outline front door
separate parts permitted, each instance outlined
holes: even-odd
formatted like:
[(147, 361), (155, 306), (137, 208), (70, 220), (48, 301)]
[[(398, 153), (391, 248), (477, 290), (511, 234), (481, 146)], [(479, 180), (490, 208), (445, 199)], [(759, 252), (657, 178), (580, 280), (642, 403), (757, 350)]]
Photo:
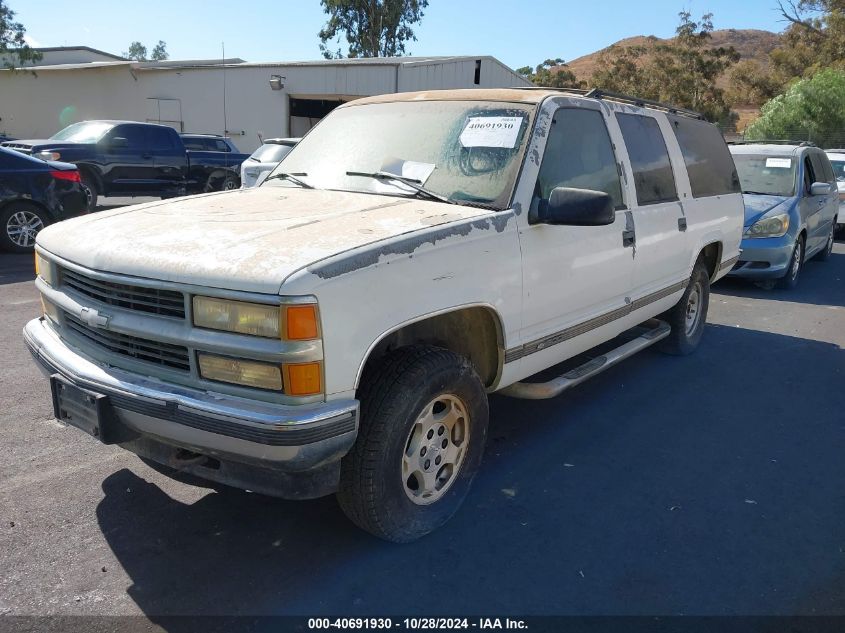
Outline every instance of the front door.
[(103, 162), (104, 182), (108, 195), (146, 194), (155, 191), (156, 184), (154, 160), (148, 149), (144, 126), (131, 124), (120, 124), (111, 129), (100, 142), (104, 158)]
[(583, 105), (579, 107), (560, 107), (553, 113), (531, 205), (531, 212), (535, 211), (542, 200), (547, 200), (555, 187), (566, 187), (601, 191), (610, 194), (617, 209), (615, 223), (604, 226), (556, 226), (541, 224), (526, 224), (519, 233), (523, 258), (523, 304), (522, 353), (526, 369), (533, 371), (568, 357), (575, 347), (581, 349), (592, 331), (615, 321), (614, 314), (624, 312), (634, 264), (633, 249), (623, 244), (628, 218), (613, 144), (601, 109)]

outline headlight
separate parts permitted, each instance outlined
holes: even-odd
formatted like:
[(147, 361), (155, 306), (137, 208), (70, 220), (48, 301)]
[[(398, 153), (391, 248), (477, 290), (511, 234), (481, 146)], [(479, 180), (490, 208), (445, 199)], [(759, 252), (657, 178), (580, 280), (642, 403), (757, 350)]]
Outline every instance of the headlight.
[(315, 304), (299, 304), (279, 306), (195, 296), (193, 300), (193, 319), (195, 326), (272, 338), (284, 338), (288, 340), (312, 340), (319, 336), (317, 309)]
[(54, 283), (53, 270), (52, 266), (48, 260), (42, 256), (36, 251), (35, 254), (35, 269), (36, 275), (42, 278), (49, 286), (53, 287)]
[(219, 381), (251, 387), (279, 391), (283, 389), (281, 366), (255, 361), (216, 356), (203, 353), (198, 353), (198, 359), (201, 376), (209, 380)]
[(55, 161), (60, 160), (61, 156), (60, 152), (50, 151), (39, 151), (34, 154), (35, 157), (44, 160), (50, 160)]
[(745, 236), (750, 238), (781, 237), (786, 233), (789, 227), (789, 218), (788, 214), (781, 214), (771, 217), (765, 217), (759, 220), (754, 224), (745, 232)]
[(281, 308), (277, 305), (267, 305), (236, 301), (232, 301), (199, 296), (194, 296), (193, 301), (193, 319), (196, 326), (238, 333), (255, 335), (272, 338), (281, 338)]

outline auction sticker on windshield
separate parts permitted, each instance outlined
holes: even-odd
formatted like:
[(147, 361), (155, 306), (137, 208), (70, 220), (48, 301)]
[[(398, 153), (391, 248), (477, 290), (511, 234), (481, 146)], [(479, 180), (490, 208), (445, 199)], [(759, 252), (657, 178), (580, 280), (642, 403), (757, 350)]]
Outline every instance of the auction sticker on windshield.
[(497, 148), (506, 148), (511, 149), (515, 147), (523, 118), (518, 116), (491, 116), (487, 117), (470, 117), (460, 136), (460, 144), (466, 148), (478, 147)]
[(784, 168), (788, 169), (791, 168), (792, 163), (790, 158), (767, 158), (765, 166), (768, 168)]

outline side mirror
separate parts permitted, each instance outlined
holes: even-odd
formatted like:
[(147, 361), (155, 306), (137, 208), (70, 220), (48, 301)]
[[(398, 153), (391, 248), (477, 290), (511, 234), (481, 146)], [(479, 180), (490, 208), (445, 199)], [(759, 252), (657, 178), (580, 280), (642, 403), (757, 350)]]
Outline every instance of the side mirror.
[(816, 182), (811, 185), (810, 192), (811, 196), (822, 196), (830, 194), (832, 190), (832, 186), (828, 183), (824, 182)]
[(124, 149), (128, 147), (128, 140), (124, 137), (114, 137), (109, 140), (108, 144), (111, 149)]
[(598, 226), (614, 224), (616, 216), (613, 201), (610, 195), (604, 192), (573, 188), (559, 187), (552, 190), (549, 200), (540, 200), (535, 217), (529, 217), (529, 224), (569, 225), (576, 226)]

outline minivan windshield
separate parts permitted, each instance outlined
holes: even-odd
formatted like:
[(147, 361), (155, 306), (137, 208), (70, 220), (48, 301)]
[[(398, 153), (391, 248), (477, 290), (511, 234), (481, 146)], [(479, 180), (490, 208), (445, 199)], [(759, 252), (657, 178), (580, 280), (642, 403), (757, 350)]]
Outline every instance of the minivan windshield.
[[(342, 107), (332, 112), (293, 149), (262, 186), (298, 186), (290, 179), (283, 179), (282, 173), (287, 173), (316, 188), (407, 196), (421, 195), (419, 188), (453, 202), (499, 209), (507, 207), (522, 159), (535, 105), (499, 102), (443, 100), (394, 102)], [(416, 189), (400, 181), (384, 177), (384, 173), (397, 175), (414, 185)]]
[(73, 124), (63, 129), (50, 137), (53, 140), (59, 140), (83, 143), (94, 143), (100, 140), (114, 125), (113, 123), (98, 121), (91, 121), (89, 122), (81, 122)]
[(790, 197), (795, 195), (795, 185), (796, 161), (794, 157), (788, 156), (746, 154), (734, 154), (733, 157), (744, 194), (754, 194)]

